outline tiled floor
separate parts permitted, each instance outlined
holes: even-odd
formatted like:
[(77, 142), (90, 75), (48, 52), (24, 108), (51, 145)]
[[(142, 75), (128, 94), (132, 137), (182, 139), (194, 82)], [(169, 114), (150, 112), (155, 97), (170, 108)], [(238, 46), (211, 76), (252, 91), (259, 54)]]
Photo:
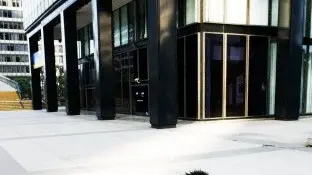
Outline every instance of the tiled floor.
[(67, 117), (64, 112), (54, 113), (47, 113), (43, 111), (24, 111), (20, 112), (0, 112), (0, 175), (112, 175), (123, 174), (182, 175), (187, 171), (195, 169), (202, 169), (208, 171), (212, 175), (226, 175), (230, 174), (251, 175), (272, 175), (281, 174), (286, 175), (290, 174), (311, 175), (312, 148), (305, 148), (304, 144), (307, 138), (312, 136), (312, 119), (307, 118), (292, 122), (286, 122), (270, 120), (241, 120), (225, 121), (191, 122), (182, 121), (175, 129), (158, 130), (150, 128), (147, 118), (136, 117), (131, 119), (119, 116), (117, 120), (109, 121), (97, 121), (94, 116), (77, 116)]

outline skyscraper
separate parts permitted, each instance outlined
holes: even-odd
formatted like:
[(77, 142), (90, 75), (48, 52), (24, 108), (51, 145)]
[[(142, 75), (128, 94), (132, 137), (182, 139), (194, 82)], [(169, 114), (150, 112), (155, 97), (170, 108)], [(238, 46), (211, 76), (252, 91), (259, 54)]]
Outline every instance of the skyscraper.
[(29, 63), (28, 52), (28, 48), (24, 30), (23, 25), (23, 16), (21, 4), (21, 0), (0, 0), (0, 75), (2, 75), (10, 78), (19, 77), (30, 77)]

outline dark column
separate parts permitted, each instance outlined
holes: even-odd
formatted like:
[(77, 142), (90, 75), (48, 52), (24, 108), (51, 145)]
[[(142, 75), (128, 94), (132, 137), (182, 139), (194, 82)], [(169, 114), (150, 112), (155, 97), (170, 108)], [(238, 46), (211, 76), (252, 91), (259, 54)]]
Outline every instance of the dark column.
[(32, 97), (32, 102), (33, 110), (42, 110), (41, 86), (40, 77), (40, 70), (42, 69), (34, 69), (34, 65), (33, 54), (37, 52), (38, 50), (38, 38), (37, 36), (33, 36), (33, 37), (28, 38), (29, 48), (29, 54), (31, 73), (31, 79)]
[(65, 74), (64, 73), (65, 79), (65, 86), (66, 90), (65, 91), (66, 107), (66, 111), (68, 115), (80, 115), (80, 101), (79, 82), (78, 67), (77, 44), (76, 13), (76, 9), (74, 7), (70, 7), (61, 14), (62, 36), (62, 40), (64, 44), (65, 60), (65, 64), (64, 68)]
[[(284, 0), (280, 1), (279, 32), (278, 48), (277, 69), (276, 92), (276, 106), (275, 113), (276, 119), (281, 120), (296, 120), (299, 118), (300, 100), (300, 92), (302, 61), (303, 28), (304, 20), (304, 0)], [(290, 10), (289, 7), (289, 2), (290, 4)]]
[(96, 115), (99, 120), (109, 120), (115, 118), (115, 108), (114, 73), (112, 52), (113, 48), (112, 47), (112, 0), (92, 0), (93, 27), (94, 43), (94, 58), (96, 73)]
[(47, 112), (57, 112), (58, 110), (57, 97), (56, 74), (55, 65), (54, 36), (54, 32), (53, 25), (48, 25), (43, 27), (42, 32), (42, 38), (44, 46), (45, 69), (44, 71), (45, 75), (45, 92), (46, 104)]
[(177, 97), (177, 62), (176, 58), (177, 52), (177, 38), (176, 15), (176, 0), (154, 0), (152, 1), (148, 1), (148, 33), (149, 43), (148, 47), (149, 79), (149, 108), (150, 120), (152, 127), (159, 128), (176, 127), (178, 112)]

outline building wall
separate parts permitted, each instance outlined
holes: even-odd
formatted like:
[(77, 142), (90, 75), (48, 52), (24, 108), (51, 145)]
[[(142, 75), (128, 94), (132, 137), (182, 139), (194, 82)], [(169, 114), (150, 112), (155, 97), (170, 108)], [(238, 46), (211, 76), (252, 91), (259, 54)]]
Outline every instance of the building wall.
[[(294, 39), (301, 38), (300, 33), (292, 33), (296, 29), (295, 20), (303, 22), (303, 18), (299, 12), (303, 10), (303, 1), (277, 0), (189, 0), (169, 1), (170, 5), (158, 8), (156, 14), (149, 0), (136, 0), (134, 1), (125, 1), (118, 7), (113, 8), (112, 25), (108, 24), (104, 30), (100, 20), (98, 28), (102, 29), (98, 35), (103, 41), (102, 31), (113, 29), (113, 59), (116, 76), (114, 80), (116, 81), (115, 88), (117, 92), (115, 99), (117, 112), (133, 113), (133, 108), (135, 101), (131, 98), (137, 94), (138, 86), (143, 89), (140, 94), (156, 95), (158, 91), (153, 90), (154, 85), (159, 85), (164, 80), (156, 79), (154, 75), (165, 72), (157, 69), (166, 68), (175, 73), (175, 51), (168, 55), (162, 54), (170, 51), (161, 47), (166, 46), (165, 35), (158, 36), (154, 33), (166, 33), (172, 39), (177, 39), (178, 51), (179, 56), (178, 61), (181, 74), (170, 79), (178, 78), (180, 86), (175, 88), (172, 84), (164, 82), (164, 89), (169, 88), (175, 93), (177, 88), (181, 96), (180, 103), (180, 117), (192, 119), (222, 118), (277, 115), (274, 109), (285, 111), (282, 115), (287, 116), (288, 112), (297, 111), (296, 107), (289, 110), (286, 102), (290, 101), (299, 105), (297, 93), (299, 89), (294, 88), (294, 93), (275, 95), (276, 85), (288, 85), (289, 81), (283, 76), (287, 67), (293, 63), (298, 63), (294, 58), (301, 57), (300, 52), (294, 52), (295, 46), (290, 44)], [(60, 5), (54, 1), (28, 0), (24, 7), (25, 17), (24, 19), (28, 33), (36, 32), (54, 18), (56, 19), (60, 12), (66, 9), (74, 0), (62, 1), (65, 5)], [(109, 53), (97, 54), (98, 50), (104, 51), (102, 44), (97, 44), (99, 38), (95, 38), (95, 62), (99, 63), (100, 59), (110, 62), (104, 66), (110, 66), (112, 60), (101, 58), (107, 56), (111, 57), (111, 46), (106, 43), (109, 48)], [(102, 79), (106, 79), (110, 72), (103, 77), (99, 76), (104, 69), (101, 64), (97, 64), (97, 87), (106, 86), (101, 84)], [(56, 10), (43, 19), (37, 18), (54, 3)], [(174, 2), (178, 2), (178, 21), (176, 26), (176, 19), (163, 9), (167, 8), (176, 14)], [(169, 20), (158, 21), (159, 16), (169, 15)], [(257, 112), (258, 101), (261, 101), (262, 110)], [(301, 67), (295, 64), (294, 72), (298, 73)], [(257, 60), (263, 64), (263, 68), (258, 69)], [(149, 107), (154, 108), (153, 100), (149, 100)], [(93, 41), (88, 38), (86, 46), (90, 46)], [(285, 55), (277, 54), (278, 50), (284, 50)], [(176, 43), (168, 42), (170, 47), (174, 48)], [(155, 103), (157, 107), (159, 101), (157, 96)], [(311, 10), (305, 15), (311, 17)], [(284, 39), (285, 48), (280, 45)], [(300, 82), (296, 79), (295, 83), (299, 86)], [(257, 100), (257, 96), (261, 96), (261, 100)], [(107, 106), (99, 106), (99, 110)], [(160, 32), (158, 27), (165, 29)], [(164, 1), (154, 1), (160, 4)], [(150, 55), (155, 51), (156, 56)], [(113, 108), (110, 104), (102, 103)], [(172, 58), (173, 62), (166, 62)], [(312, 1), (306, 0), (310, 5)], [(93, 32), (98, 32), (96, 27)], [(109, 83), (108, 90), (112, 87)], [(280, 102), (275, 106), (275, 101)], [(162, 61), (156, 62), (156, 58)], [(211, 71), (217, 67), (217, 71)], [(212, 111), (217, 107), (218, 111)], [(152, 65), (153, 61), (158, 64)], [(97, 8), (95, 2), (93, 7)], [(162, 60), (165, 56), (167, 60)], [(298, 117), (294, 112), (294, 117)]]
[(24, 14), (24, 22), (25, 28), (27, 28), (42, 14), (54, 3), (59, 0), (23, 0)]
[(23, 17), (22, 13), (21, 0), (2, 0), (0, 3), (0, 75), (12, 77), (17, 76), (30, 76), (29, 69), (29, 63), (27, 43), (25, 34), (23, 26)]

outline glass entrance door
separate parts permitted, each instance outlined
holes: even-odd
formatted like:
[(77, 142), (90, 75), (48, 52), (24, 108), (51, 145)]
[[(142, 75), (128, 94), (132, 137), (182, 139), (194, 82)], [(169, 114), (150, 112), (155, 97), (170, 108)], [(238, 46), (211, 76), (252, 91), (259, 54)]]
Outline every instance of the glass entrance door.
[(139, 48), (141, 49), (133, 50), (130, 54), (130, 84), (131, 104), (131, 113), (135, 115), (148, 116), (148, 75), (147, 54), (147, 48)]

